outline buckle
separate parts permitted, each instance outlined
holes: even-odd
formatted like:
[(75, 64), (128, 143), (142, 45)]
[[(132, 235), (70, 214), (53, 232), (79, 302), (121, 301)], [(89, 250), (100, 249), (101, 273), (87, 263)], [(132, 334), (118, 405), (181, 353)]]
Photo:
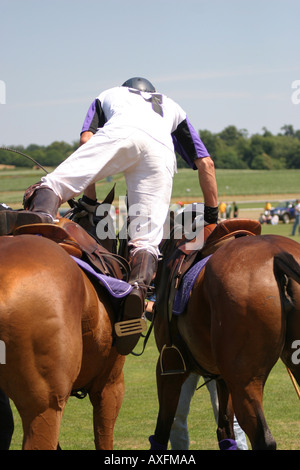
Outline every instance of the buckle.
[(141, 333), (147, 329), (147, 325), (146, 321), (142, 318), (138, 318), (138, 319), (127, 320), (119, 322), (115, 324), (115, 330), (116, 334), (120, 337), (130, 335), (136, 334), (140, 334)]

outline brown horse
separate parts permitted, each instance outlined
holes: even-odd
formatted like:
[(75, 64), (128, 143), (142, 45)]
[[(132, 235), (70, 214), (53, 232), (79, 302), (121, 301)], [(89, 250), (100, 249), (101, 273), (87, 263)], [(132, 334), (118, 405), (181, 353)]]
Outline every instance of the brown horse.
[[(232, 421), (234, 411), (240, 425), (248, 436), (253, 449), (276, 449), (276, 444), (265, 420), (262, 403), (264, 385), (271, 370), (280, 357), (300, 384), (300, 366), (293, 359), (293, 342), (300, 339), (300, 244), (290, 239), (279, 236), (258, 236), (241, 237), (229, 241), (212, 254), (204, 268), (198, 276), (191, 292), (188, 303), (183, 314), (172, 318), (169, 325), (158, 311), (154, 323), (157, 346), (161, 353), (157, 366), (157, 380), (159, 403), (159, 411), (155, 433), (150, 439), (152, 449), (166, 449), (183, 382), (192, 371), (217, 380), (220, 410), (217, 433), (220, 449), (235, 448)], [(171, 373), (172, 368), (182, 373)], [(167, 356), (163, 360), (162, 351)], [(162, 365), (163, 361), (170, 364)]]
[(93, 407), (95, 443), (96, 449), (113, 449), (113, 429), (122, 402), (124, 391), (123, 366), (125, 358), (119, 355), (113, 345), (113, 329), (114, 315), (111, 300), (103, 287), (82, 271), (66, 251), (54, 242), (44, 237), (29, 234), (16, 236), (0, 236), (0, 340), (5, 344), (6, 362), (0, 365), (0, 387), (14, 402), (22, 419), (23, 429), (23, 449), (56, 449), (58, 445), (60, 424), (65, 405), (72, 391), (85, 388), (88, 393)]

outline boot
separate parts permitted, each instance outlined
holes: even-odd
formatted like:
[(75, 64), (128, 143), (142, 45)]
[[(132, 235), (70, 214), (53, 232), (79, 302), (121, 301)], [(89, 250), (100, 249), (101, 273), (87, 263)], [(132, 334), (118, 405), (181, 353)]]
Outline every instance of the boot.
[(59, 197), (49, 188), (45, 187), (38, 187), (33, 193), (28, 200), (25, 200), (24, 205), (27, 210), (0, 210), (0, 235), (8, 235), (13, 234), (14, 229), (20, 226), (25, 225), (39, 223), (53, 223), (56, 216), (60, 201)]
[(141, 318), (145, 309), (145, 300), (148, 287), (150, 284), (157, 268), (157, 259), (151, 252), (144, 250), (139, 250), (133, 257), (131, 261), (131, 271), (129, 279), (129, 283), (133, 286), (131, 293), (127, 296), (124, 304), (123, 317), (123, 321), (116, 323), (115, 328), (117, 336), (116, 341), (116, 347), (119, 354), (126, 355), (130, 353), (133, 350), (139, 339), (141, 332), (146, 329), (146, 324), (145, 320)]

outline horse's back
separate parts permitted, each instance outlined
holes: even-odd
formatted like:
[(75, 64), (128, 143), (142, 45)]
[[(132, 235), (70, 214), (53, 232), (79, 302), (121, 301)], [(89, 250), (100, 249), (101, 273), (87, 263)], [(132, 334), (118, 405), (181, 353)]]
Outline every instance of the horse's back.
[(205, 280), (208, 284), (207, 289), (213, 293), (216, 288), (216, 284), (220, 284), (227, 290), (227, 294), (234, 293), (234, 299), (250, 297), (256, 293), (264, 292), (272, 286), (276, 286), (276, 280), (274, 276), (274, 256), (279, 253), (286, 251), (294, 255), (296, 259), (300, 263), (300, 244), (292, 240), (285, 237), (272, 235), (261, 235), (263, 236), (245, 237), (234, 240), (225, 245), (215, 252), (207, 264)]

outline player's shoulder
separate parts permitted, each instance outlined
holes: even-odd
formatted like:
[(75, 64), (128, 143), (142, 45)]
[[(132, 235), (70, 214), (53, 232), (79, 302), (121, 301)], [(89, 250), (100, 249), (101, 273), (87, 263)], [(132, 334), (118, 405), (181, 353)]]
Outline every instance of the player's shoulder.
[(122, 87), (116, 86), (117, 87), (112, 87), (108, 89), (102, 91), (97, 97), (101, 102), (103, 102), (105, 98), (106, 99), (111, 97), (120, 95), (120, 94), (124, 93), (124, 86), (122, 91)]

